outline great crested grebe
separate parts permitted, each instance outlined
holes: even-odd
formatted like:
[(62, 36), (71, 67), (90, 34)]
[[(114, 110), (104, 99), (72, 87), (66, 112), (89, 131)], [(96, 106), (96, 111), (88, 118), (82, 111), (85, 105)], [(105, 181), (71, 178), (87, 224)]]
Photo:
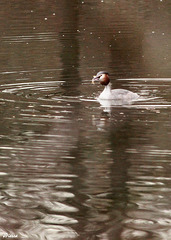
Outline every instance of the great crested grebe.
[(101, 71), (97, 73), (96, 76), (93, 77), (92, 82), (93, 84), (96, 81), (98, 81), (102, 84), (100, 85), (104, 85), (105, 87), (101, 94), (100, 94), (98, 98), (102, 100), (121, 100), (125, 102), (128, 101), (128, 102), (136, 100), (140, 97), (139, 96), (137, 93), (132, 92), (128, 90), (122, 89), (111, 89), (111, 85), (109, 77), (109, 73), (105, 71)]

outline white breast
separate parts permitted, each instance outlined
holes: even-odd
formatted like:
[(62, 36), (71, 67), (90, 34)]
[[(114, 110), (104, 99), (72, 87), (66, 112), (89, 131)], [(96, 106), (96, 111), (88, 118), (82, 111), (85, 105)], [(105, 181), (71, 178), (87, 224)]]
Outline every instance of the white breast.
[(106, 100), (104, 99), (109, 100), (118, 100), (129, 101), (127, 102), (135, 100), (139, 98), (139, 95), (136, 93), (134, 93), (128, 90), (122, 89), (117, 89), (111, 90), (111, 84), (108, 84), (104, 89), (102, 93), (99, 95), (99, 99)]

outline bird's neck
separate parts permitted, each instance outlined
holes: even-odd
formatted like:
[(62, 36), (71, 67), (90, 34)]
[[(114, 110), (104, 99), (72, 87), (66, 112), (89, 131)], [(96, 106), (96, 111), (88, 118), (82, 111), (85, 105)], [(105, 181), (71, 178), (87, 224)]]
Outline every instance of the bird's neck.
[(106, 85), (104, 89), (100, 95), (99, 98), (104, 99), (110, 99), (111, 97), (111, 84), (109, 83), (110, 84)]
[(111, 83), (107, 84), (109, 85), (106, 85), (103, 91), (107, 92), (111, 92)]

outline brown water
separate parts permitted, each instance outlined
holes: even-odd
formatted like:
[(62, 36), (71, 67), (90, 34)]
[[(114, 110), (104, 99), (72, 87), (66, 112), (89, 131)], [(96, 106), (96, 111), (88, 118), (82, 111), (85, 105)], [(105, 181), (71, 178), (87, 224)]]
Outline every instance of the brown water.
[[(53, 240), (67, 240), (71, 239), (92, 240), (171, 240), (171, 121), (171, 102), (170, 15), (169, 0), (137, 1), (84, 0), (80, 1), (66, 0), (6, 1), (0, 2), (0, 30), (1, 34), (0, 55), (0, 106), (1, 110), (0, 141), (0, 239)], [(110, 71), (113, 87), (124, 88), (136, 92), (146, 100), (124, 105), (104, 101), (98, 102), (96, 98), (103, 88), (97, 84), (91, 85), (91, 77), (100, 70)]]

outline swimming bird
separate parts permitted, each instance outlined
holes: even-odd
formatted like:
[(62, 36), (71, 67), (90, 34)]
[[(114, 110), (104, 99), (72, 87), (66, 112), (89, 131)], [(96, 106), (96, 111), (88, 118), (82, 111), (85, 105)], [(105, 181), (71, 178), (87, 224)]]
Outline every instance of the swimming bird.
[(98, 99), (103, 100), (120, 100), (125, 103), (125, 102), (129, 102), (137, 100), (139, 97), (139, 95), (138, 94), (128, 90), (124, 89), (112, 89), (111, 86), (109, 75), (109, 73), (105, 71), (101, 71), (97, 73), (96, 76), (93, 77), (92, 82), (93, 84), (95, 81), (99, 81), (101, 85), (104, 85), (105, 87), (101, 94), (99, 95)]

